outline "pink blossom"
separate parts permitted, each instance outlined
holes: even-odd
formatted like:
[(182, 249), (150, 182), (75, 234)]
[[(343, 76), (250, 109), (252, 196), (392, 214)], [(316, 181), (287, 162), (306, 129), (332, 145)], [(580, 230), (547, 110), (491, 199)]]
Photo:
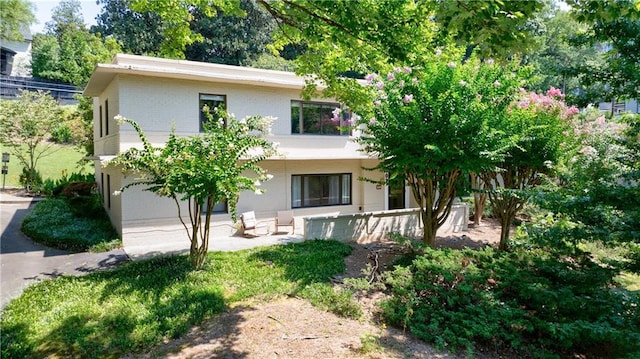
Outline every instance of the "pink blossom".
[(464, 87), (468, 84), (463, 80), (460, 80), (459, 83), (460, 86)]
[(380, 100), (376, 100), (374, 103), (375, 106), (378, 107), (382, 105), (380, 104), (382, 104)]
[(522, 109), (527, 108), (530, 104), (530, 102), (528, 98), (524, 98), (518, 102), (517, 106)]
[(376, 87), (381, 90), (382, 89), (384, 88), (384, 83), (382, 81), (378, 81), (376, 84)]
[(442, 50), (440, 49), (436, 49), (435, 52), (436, 56), (441, 56), (442, 54)]
[(563, 131), (563, 135), (566, 137), (570, 136), (569, 135), (569, 131)]
[(494, 87), (498, 87), (502, 84), (497, 80), (493, 83)]
[(415, 85), (419, 83), (418, 79), (414, 77), (412, 80), (412, 83)]
[(574, 115), (579, 113), (579, 109), (577, 107), (573, 106), (572, 106), (568, 108), (566, 114), (568, 116)]
[(387, 76), (387, 80), (391, 81), (395, 80), (395, 75), (391, 72), (389, 72)]
[(547, 92), (546, 95), (550, 97), (563, 97), (563, 95), (560, 89), (558, 89), (552, 86)]
[(408, 103), (409, 103), (413, 101), (413, 97), (415, 97), (411, 94), (408, 94), (404, 96), (403, 101), (403, 102)]
[(494, 64), (494, 60), (491, 58), (490, 58), (485, 62), (489, 65), (493, 65)]
[(402, 72), (402, 69), (399, 67), (395, 67), (394, 70), (394, 72), (398, 73)]
[(604, 116), (599, 116), (601, 117), (598, 117), (595, 121), (597, 125), (602, 126), (605, 124), (606, 120)]
[(412, 69), (410, 67), (406, 66), (404, 68), (404, 73), (407, 74), (411, 73), (412, 71)]
[(369, 84), (373, 83), (373, 80), (377, 78), (378, 75), (374, 73), (372, 73), (367, 75), (366, 74), (365, 79)]

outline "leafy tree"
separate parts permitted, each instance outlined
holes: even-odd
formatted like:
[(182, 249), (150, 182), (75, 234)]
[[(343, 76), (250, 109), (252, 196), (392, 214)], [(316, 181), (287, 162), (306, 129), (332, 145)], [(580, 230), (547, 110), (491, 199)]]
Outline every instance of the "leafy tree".
[(541, 30), (534, 38), (537, 44), (534, 51), (527, 53), (523, 59), (523, 63), (534, 67), (533, 79), (526, 85), (529, 90), (542, 94), (552, 87), (559, 88), (566, 96), (565, 101), (568, 103), (583, 106), (598, 100), (604, 90), (602, 83), (588, 83), (584, 78), (589, 76), (581, 70), (586, 67), (593, 68), (599, 68), (604, 65), (604, 61), (597, 47), (582, 43), (578, 43), (576, 39), (580, 34), (588, 30), (588, 26), (577, 22), (567, 11), (556, 9), (540, 15)]
[(61, 118), (60, 109), (57, 103), (48, 93), (23, 91), (18, 96), (17, 100), (1, 100), (2, 109), (0, 113), (0, 142), (9, 147), (13, 153), (23, 166), (23, 182), (28, 190), (33, 190), (39, 183), (39, 175), (37, 169), (38, 160), (53, 153), (53, 143), (48, 143), (47, 141), (52, 131)]
[(21, 30), (25, 27), (27, 27), (36, 21), (33, 11), (32, 4), (26, 0), (0, 0), (0, 39), (11, 41), (22, 41), (23, 37)]
[(47, 34), (37, 34), (33, 39), (32, 62), (33, 76), (41, 78), (69, 83), (79, 86), (84, 86), (88, 81), (96, 64), (100, 62), (109, 62), (116, 52), (120, 52), (120, 48), (116, 41), (108, 38), (104, 40), (88, 31), (84, 25), (80, 11), (80, 3), (76, 0), (66, 0), (61, 2), (59, 6), (54, 9), (51, 22), (47, 24)]
[(240, 0), (240, 8), (246, 14), (241, 17), (220, 11), (213, 17), (206, 16), (200, 8), (193, 9), (193, 20), (191, 24), (192, 32), (202, 35), (202, 41), (195, 42), (187, 46), (185, 50), (185, 58), (190, 60), (237, 65), (247, 65), (261, 54), (266, 52), (266, 45), (271, 42), (271, 34), (275, 25), (272, 19), (266, 12), (256, 5), (255, 0)]
[[(275, 147), (262, 136), (270, 131), (271, 119), (258, 116), (249, 117), (239, 121), (223, 112), (216, 112), (216, 119), (208, 121), (203, 135), (187, 137), (179, 137), (172, 132), (164, 147), (160, 148), (153, 147), (138, 124), (128, 119), (119, 119), (132, 125), (137, 132), (143, 144), (141, 149), (134, 148), (119, 154), (112, 164), (122, 166), (124, 171), (140, 173), (143, 177), (124, 188), (136, 185), (144, 185), (148, 191), (174, 200), (178, 209), (178, 216), (188, 234), (191, 243), (190, 258), (193, 268), (200, 268), (203, 264), (208, 250), (211, 216), (214, 204), (226, 199), (233, 219), (236, 220), (236, 205), (240, 192), (247, 190), (262, 193), (258, 188), (260, 182), (268, 179), (267, 172), (258, 166), (259, 162), (275, 154)], [(187, 201), (190, 226), (183, 220), (180, 201)], [(208, 115), (209, 111), (206, 107), (203, 112)], [(248, 176), (249, 173), (257, 175), (253, 178)]]
[(512, 66), (504, 67), (471, 59), (463, 64), (449, 61), (444, 55), (434, 57), (430, 64), (421, 69), (399, 68), (383, 76), (367, 76), (370, 86), (377, 95), (373, 108), (373, 121), (362, 121), (366, 128), (360, 140), (364, 150), (380, 159), (379, 164), (374, 169), (389, 174), (389, 180), (404, 179), (410, 185), (414, 197), (420, 207), (421, 218), (424, 225), (423, 242), (434, 246), (437, 230), (447, 218), (461, 181), (470, 172), (480, 173), (494, 166), (495, 161), (500, 160), (509, 140), (489, 126), (495, 118), (502, 118), (506, 113), (506, 109), (520, 85), (519, 77), (514, 75)]
[(114, 38), (121, 44), (123, 52), (139, 55), (159, 55), (160, 46), (163, 41), (163, 24), (160, 16), (152, 12), (144, 11), (138, 12), (131, 9), (132, 0), (98, 0), (98, 4), (102, 5), (100, 14), (96, 18), (97, 24), (90, 29), (92, 33)]
[(582, 43), (594, 46), (600, 46), (605, 60), (603, 66), (596, 67), (590, 66), (582, 66), (582, 72), (586, 74), (584, 80), (588, 83), (603, 83), (607, 85), (602, 95), (603, 100), (614, 100), (627, 97), (640, 98), (640, 74), (638, 70), (640, 63), (640, 53), (637, 49), (640, 42), (640, 7), (636, 0), (570, 0), (566, 2), (573, 7), (572, 13), (576, 20), (589, 26), (588, 31), (583, 32), (579, 39)]
[(240, 0), (178, 0), (170, 2), (147, 0), (132, 0), (131, 7), (134, 11), (141, 12), (151, 12), (158, 15), (162, 20), (164, 25), (162, 35), (164, 40), (160, 47), (159, 52), (163, 57), (176, 58), (184, 58), (184, 52), (188, 45), (204, 39), (202, 35), (192, 32), (191, 27), (192, 20), (194, 19), (193, 9), (198, 9), (203, 16), (211, 17), (216, 15), (219, 11), (229, 15), (243, 15), (243, 11), (240, 8)]
[(522, 92), (519, 100), (511, 105), (506, 116), (499, 117), (493, 126), (502, 131), (505, 136), (515, 139), (515, 144), (508, 149), (503, 160), (497, 164), (498, 170), (481, 173), (494, 214), (501, 222), (501, 234), (499, 249), (503, 250), (507, 249), (510, 227), (516, 215), (528, 201), (532, 189), (542, 183), (542, 176), (550, 174), (551, 169), (559, 163), (569, 146), (570, 118), (578, 112), (576, 107), (567, 108), (561, 100), (562, 95), (559, 89), (551, 88), (546, 95)]

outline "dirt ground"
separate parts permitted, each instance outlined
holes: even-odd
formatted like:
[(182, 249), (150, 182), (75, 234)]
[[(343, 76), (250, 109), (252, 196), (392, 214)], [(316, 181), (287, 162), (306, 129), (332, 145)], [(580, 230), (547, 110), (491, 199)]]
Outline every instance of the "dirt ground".
[[(356, 296), (366, 315), (360, 320), (345, 319), (318, 309), (302, 299), (288, 297), (265, 303), (243, 303), (191, 330), (185, 337), (165, 342), (147, 353), (129, 358), (170, 358), (174, 359), (199, 358), (462, 358), (466, 356), (437, 351), (432, 347), (397, 328), (390, 328), (380, 321), (375, 304), (384, 297), (382, 292)], [(363, 271), (367, 263), (372, 263), (370, 253), (377, 253), (381, 270), (398, 254), (397, 245), (391, 242), (377, 242), (365, 244), (352, 243), (354, 250), (345, 260), (347, 271), (339, 278), (364, 276)], [(437, 237), (437, 246), (456, 248), (468, 247), (477, 248), (495, 244), (499, 241), (500, 227), (495, 221), (487, 220), (475, 228), (471, 223), (468, 231)], [(487, 359), (500, 357), (486, 352), (475, 357)]]

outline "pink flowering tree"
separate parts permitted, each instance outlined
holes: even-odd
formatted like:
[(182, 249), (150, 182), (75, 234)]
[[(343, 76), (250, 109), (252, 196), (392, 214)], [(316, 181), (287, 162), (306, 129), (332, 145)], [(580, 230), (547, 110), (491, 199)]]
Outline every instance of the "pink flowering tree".
[(519, 75), (509, 66), (495, 66), (491, 60), (483, 63), (472, 58), (463, 64), (448, 59), (440, 52), (422, 69), (396, 68), (386, 74), (372, 74), (366, 78), (375, 97), (372, 106), (372, 116), (363, 116), (359, 123), (363, 125), (363, 136), (359, 139), (365, 151), (379, 159), (379, 164), (372, 169), (388, 174), (388, 179), (381, 182), (404, 180), (411, 186), (413, 196), (419, 205), (421, 217), (424, 227), (423, 241), (433, 247), (437, 230), (446, 220), (460, 185), (470, 172), (482, 172), (494, 167), (494, 163), (503, 159), (504, 148), (508, 148), (510, 140), (489, 125), (496, 119), (505, 116), (507, 107), (512, 103), (520, 85)]
[(481, 176), (487, 189), (488, 198), (492, 206), (493, 215), (501, 222), (501, 235), (499, 247), (502, 251), (508, 248), (509, 230), (511, 224), (530, 196), (533, 188), (541, 184), (544, 176), (549, 174), (558, 164), (572, 142), (571, 123), (572, 119), (578, 112), (577, 108), (566, 106), (563, 100), (564, 96), (559, 90), (552, 87), (545, 95), (521, 90), (519, 98), (510, 105), (505, 116), (497, 118), (493, 125), (509, 137), (515, 140), (515, 144), (507, 150), (506, 155), (497, 165), (497, 170), (483, 172)]

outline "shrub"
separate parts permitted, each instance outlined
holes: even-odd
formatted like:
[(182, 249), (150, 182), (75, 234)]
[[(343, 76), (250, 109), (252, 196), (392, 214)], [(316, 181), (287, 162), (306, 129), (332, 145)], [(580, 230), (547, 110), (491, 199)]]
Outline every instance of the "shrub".
[(464, 349), (470, 352), (480, 347), (513, 350), (522, 355), (538, 357), (573, 354), (600, 357), (622, 357), (640, 354), (640, 325), (639, 300), (637, 295), (616, 287), (612, 279), (614, 271), (597, 265), (588, 258), (578, 262), (572, 258), (551, 255), (541, 250), (497, 253), (490, 249), (483, 251), (464, 250), (460, 251), (427, 249), (423, 255), (417, 257), (410, 266), (398, 267), (386, 276), (386, 281), (394, 296), (383, 303), (383, 313), (390, 323), (406, 327), (417, 336), (441, 348)]
[(56, 126), (52, 131), (51, 136), (51, 140), (56, 143), (61, 144), (67, 144), (72, 142), (72, 132), (70, 128), (67, 124), (63, 123)]
[[(100, 205), (101, 215), (95, 215), (99, 210), (85, 212), (73, 208), (73, 204), (63, 198), (51, 198), (39, 202), (25, 217), (22, 224), (22, 229), (24, 233), (39, 242), (61, 249), (79, 251), (94, 250), (98, 248), (105, 250), (119, 245), (117, 235), (104, 211)], [(87, 196), (86, 200), (91, 200), (93, 208), (97, 207), (94, 203), (99, 203), (100, 198), (95, 195)]]

